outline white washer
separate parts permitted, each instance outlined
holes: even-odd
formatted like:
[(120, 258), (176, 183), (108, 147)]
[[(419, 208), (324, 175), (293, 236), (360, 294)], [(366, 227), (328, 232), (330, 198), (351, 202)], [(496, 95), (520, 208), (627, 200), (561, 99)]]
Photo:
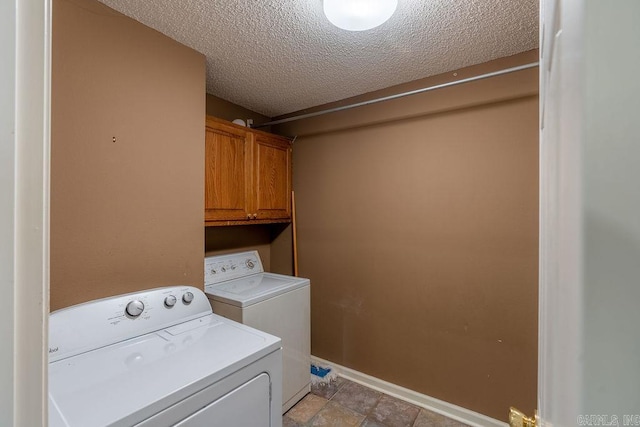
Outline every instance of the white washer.
[(186, 286), (156, 289), (98, 300), (54, 312), (50, 316), (49, 381), (49, 427), (131, 426), (236, 427), (254, 426), (281, 427), (281, 388), (282, 362), (281, 341), (276, 337), (213, 314), (208, 300), (201, 290)]
[(211, 302), (214, 313), (277, 336), (282, 339), (283, 355), (283, 414), (310, 391), (310, 283), (308, 279), (264, 272), (260, 257), (257, 251), (251, 251), (205, 258), (205, 291)]

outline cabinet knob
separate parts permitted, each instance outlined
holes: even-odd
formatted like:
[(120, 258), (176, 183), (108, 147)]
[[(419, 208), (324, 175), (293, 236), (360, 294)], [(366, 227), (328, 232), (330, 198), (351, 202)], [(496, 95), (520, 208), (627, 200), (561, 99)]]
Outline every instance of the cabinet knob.
[(248, 214), (247, 216), (247, 220), (248, 218), (249, 220), (252, 218), (251, 214)]
[(253, 216), (254, 219), (258, 218), (257, 217), (257, 213), (254, 213)]

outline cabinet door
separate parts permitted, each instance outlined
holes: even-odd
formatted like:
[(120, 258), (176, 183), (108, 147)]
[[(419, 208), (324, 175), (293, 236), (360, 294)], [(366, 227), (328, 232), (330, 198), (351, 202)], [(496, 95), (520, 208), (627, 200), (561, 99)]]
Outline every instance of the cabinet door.
[(257, 214), (257, 219), (285, 219), (291, 217), (291, 145), (289, 140), (276, 136), (269, 136), (255, 133), (253, 149), (253, 187), (254, 191), (253, 202), (253, 212)]
[(250, 139), (245, 131), (239, 130), (229, 126), (218, 124), (206, 127), (205, 151), (205, 221), (228, 220), (247, 220), (249, 213), (248, 201), (250, 180)]

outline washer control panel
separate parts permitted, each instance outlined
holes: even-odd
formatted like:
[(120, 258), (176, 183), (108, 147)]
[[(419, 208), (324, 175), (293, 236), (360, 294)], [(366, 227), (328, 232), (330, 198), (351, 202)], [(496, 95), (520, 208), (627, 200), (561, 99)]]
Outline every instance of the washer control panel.
[(205, 286), (252, 275), (264, 272), (260, 257), (257, 251), (248, 251), (239, 253), (206, 257), (205, 260)]
[(170, 327), (212, 313), (210, 303), (202, 290), (189, 286), (176, 286), (154, 289), (87, 302), (51, 313), (49, 319), (49, 362), (54, 361), (131, 338)]

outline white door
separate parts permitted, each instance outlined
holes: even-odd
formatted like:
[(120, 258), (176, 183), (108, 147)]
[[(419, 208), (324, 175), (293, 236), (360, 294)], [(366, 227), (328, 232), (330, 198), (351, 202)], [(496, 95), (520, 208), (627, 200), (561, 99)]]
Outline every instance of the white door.
[(634, 0), (542, 0), (541, 11), (541, 86), (540, 307), (538, 408), (541, 425), (567, 426), (584, 425), (640, 425), (640, 59), (640, 1)]

